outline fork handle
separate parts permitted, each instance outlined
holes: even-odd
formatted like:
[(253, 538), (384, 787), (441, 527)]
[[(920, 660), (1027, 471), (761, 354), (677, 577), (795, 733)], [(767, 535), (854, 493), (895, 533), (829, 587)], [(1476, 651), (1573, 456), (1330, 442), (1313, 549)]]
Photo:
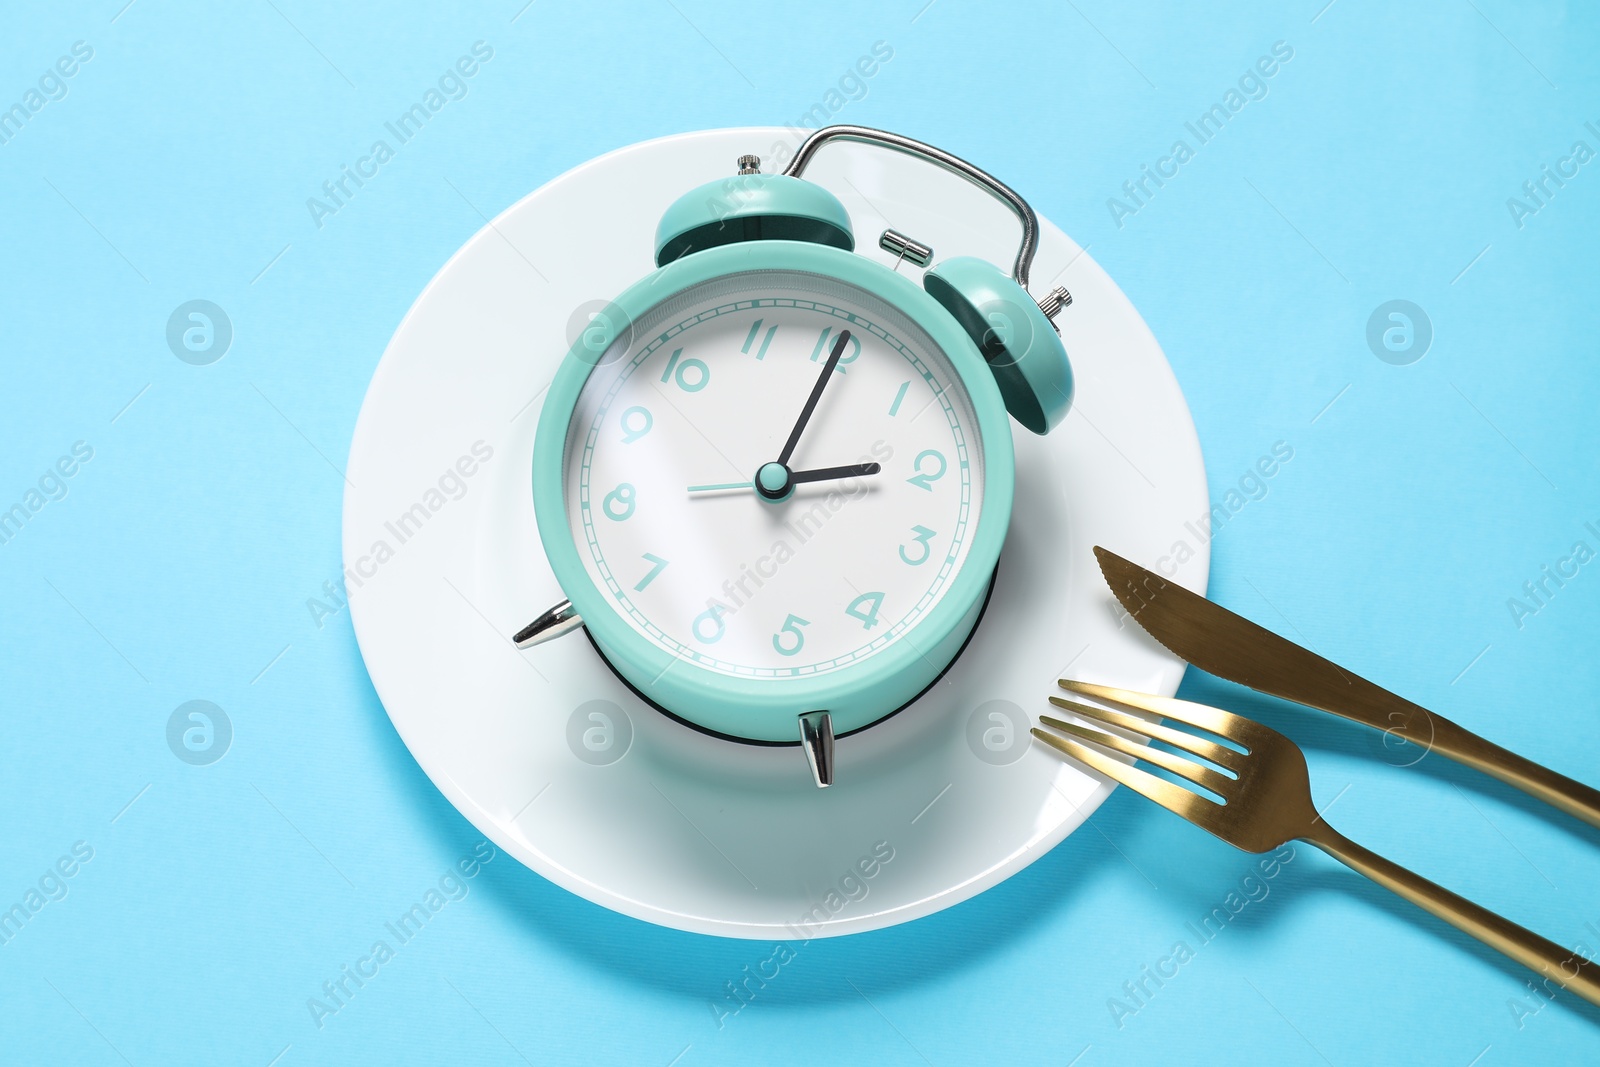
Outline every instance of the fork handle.
[(1587, 961), (1580, 953), (1567, 949), (1468, 900), (1355, 843), (1320, 821), (1313, 832), (1302, 839), (1358, 872), (1537, 973), (1546, 980), (1574, 992), (1596, 1005), (1600, 1005), (1600, 967)]

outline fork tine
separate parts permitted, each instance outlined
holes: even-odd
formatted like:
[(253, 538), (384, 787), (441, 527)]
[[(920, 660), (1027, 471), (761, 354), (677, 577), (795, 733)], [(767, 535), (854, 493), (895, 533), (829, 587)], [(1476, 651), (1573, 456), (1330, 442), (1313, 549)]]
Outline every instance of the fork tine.
[(1041, 722), (1059, 731), (1068, 733), (1083, 741), (1162, 768), (1186, 779), (1226, 799), (1233, 780), (1211, 769), (1163, 750), (1129, 741), (1116, 735), (1091, 729), (1053, 716), (1040, 715)]
[(1038, 740), (1071, 758), (1137, 792), (1183, 818), (1194, 820), (1201, 817), (1203, 810), (1197, 806), (1204, 804), (1215, 810), (1220, 808), (1215, 803), (1192, 792), (1137, 768), (1124, 763), (1086, 745), (1034, 728), (1029, 732)]
[(1254, 739), (1264, 739), (1269, 730), (1249, 719), (1198, 703), (1146, 694), (1130, 690), (1060, 678), (1057, 685), (1066, 690), (1080, 693), (1190, 725), (1245, 744)]
[(1237, 773), (1242, 771), (1247, 756), (1235, 750), (1189, 733), (1158, 724), (1121, 711), (1102, 708), (1051, 695), (1048, 701), (1057, 706), (1127, 732), (1158, 740), (1227, 768)]

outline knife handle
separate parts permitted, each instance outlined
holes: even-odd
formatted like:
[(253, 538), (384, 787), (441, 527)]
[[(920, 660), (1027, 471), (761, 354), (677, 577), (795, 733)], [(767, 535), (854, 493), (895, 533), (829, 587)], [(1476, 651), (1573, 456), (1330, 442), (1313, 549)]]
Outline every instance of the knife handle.
[(1305, 840), (1356, 871), (1539, 974), (1544, 978), (1600, 1006), (1600, 966), (1588, 961), (1578, 950), (1569, 950), (1454, 893), (1349, 840), (1323, 822), (1315, 825)]
[(1452, 759), (1481, 771), (1596, 827), (1600, 827), (1600, 791), (1567, 777), (1497, 745), (1440, 716), (1429, 713), (1433, 728), (1432, 743), (1426, 746)]

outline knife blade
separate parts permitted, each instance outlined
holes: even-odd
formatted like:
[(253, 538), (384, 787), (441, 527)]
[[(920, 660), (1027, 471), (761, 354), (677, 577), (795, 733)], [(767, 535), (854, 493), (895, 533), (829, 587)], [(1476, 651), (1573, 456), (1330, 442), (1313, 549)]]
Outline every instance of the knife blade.
[(1447, 719), (1393, 693), (1183, 587), (1098, 545), (1093, 550), (1113, 595), (1142, 628), (1176, 655), (1206, 672), (1262, 692), (1340, 716), (1389, 733), (1492, 776), (1600, 828), (1600, 792), (1502, 748)]

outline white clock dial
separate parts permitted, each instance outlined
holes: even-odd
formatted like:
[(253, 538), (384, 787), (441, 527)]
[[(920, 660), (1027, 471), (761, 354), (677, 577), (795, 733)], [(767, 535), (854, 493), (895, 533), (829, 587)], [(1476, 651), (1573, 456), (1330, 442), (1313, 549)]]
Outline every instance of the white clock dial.
[[(946, 356), (908, 316), (863, 290), (816, 275), (789, 271), (758, 271), (721, 278), (690, 289), (649, 312), (591, 373), (576, 405), (566, 444), (564, 493), (569, 523), (585, 569), (635, 630), (676, 656), (726, 674), (760, 678), (818, 674), (853, 664), (909, 636), (944, 594), (967, 557), (983, 499), (983, 453), (972, 402)], [(850, 335), (786, 466), (793, 473), (876, 463), (876, 472), (796, 484), (785, 500), (769, 501), (754, 486), (763, 465), (777, 461), (843, 330)]]

